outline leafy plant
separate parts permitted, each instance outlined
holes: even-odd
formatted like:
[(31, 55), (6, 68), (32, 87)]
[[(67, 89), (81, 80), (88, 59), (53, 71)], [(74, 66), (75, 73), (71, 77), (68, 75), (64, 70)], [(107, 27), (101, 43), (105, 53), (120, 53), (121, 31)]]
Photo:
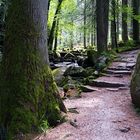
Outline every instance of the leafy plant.
[(50, 127), (49, 128), (49, 124), (47, 120), (44, 120), (40, 126), (41, 132), (42, 130), (45, 134), (47, 132)]

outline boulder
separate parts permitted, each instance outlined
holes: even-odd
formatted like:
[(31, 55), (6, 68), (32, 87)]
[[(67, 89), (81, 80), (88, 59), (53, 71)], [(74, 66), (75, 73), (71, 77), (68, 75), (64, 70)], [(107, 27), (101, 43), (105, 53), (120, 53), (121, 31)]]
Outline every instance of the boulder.
[(139, 53), (136, 64), (133, 75), (132, 76), (130, 87), (130, 91), (133, 104), (134, 104), (138, 107), (140, 107), (140, 53)]
[(87, 52), (87, 57), (79, 56), (77, 57), (77, 61), (78, 65), (84, 67), (85, 68), (90, 67), (94, 67), (96, 63), (98, 56), (97, 55), (97, 51), (96, 51), (92, 49), (88, 49)]
[(82, 56), (78, 56), (77, 59), (77, 63), (79, 66), (83, 66), (83, 64), (86, 58), (85, 58)]
[(98, 58), (96, 63), (95, 68), (97, 71), (101, 71), (107, 66), (108, 62), (109, 61), (107, 57), (103, 56), (102, 56)]
[(85, 69), (81, 67), (70, 66), (69, 68), (66, 68), (68, 69), (64, 72), (64, 76), (68, 76), (77, 77), (86, 77), (87, 75), (87, 73)]

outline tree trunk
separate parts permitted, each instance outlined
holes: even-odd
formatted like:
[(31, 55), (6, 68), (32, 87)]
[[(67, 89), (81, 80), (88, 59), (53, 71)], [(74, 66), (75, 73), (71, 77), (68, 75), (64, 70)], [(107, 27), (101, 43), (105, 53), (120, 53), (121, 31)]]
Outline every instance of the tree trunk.
[[(134, 17), (133, 22), (133, 41), (134, 39), (135, 43), (139, 43), (139, 32), (140, 28), (139, 30), (139, 24), (138, 19), (137, 21)], [(134, 16), (140, 15), (139, 14), (139, 10), (140, 4), (139, 0), (133, 0), (132, 4), (133, 2), (133, 12)]]
[(128, 5), (128, 0), (122, 0), (122, 6), (123, 10), (122, 15), (122, 38), (123, 42), (127, 42), (128, 40), (128, 31), (127, 18), (127, 11), (125, 9)]
[(85, 45), (87, 45), (86, 42), (87, 41), (86, 38), (87, 33), (86, 22), (87, 19), (86, 14), (86, 0), (84, 2), (84, 48), (88, 47)]
[(96, 13), (97, 17), (97, 49), (99, 54), (102, 53), (102, 52), (107, 50), (107, 44), (108, 28), (108, 21), (109, 5), (109, 0), (103, 1), (105, 0), (97, 0), (96, 3), (97, 11), (96, 9), (97, 15)]
[(115, 47), (116, 51), (117, 52), (118, 52), (117, 39), (116, 25), (116, 4), (115, 0), (112, 0), (112, 7), (111, 11), (113, 19), (112, 18), (111, 25), (111, 45), (114, 50)]
[(95, 15), (94, 17), (95, 14), (94, 9), (94, 5), (95, 1), (93, 0), (91, 1), (92, 7), (92, 12), (91, 25), (91, 29), (92, 27), (91, 32), (91, 46), (94, 46), (94, 31), (95, 29), (94, 28), (95, 24), (94, 26), (95, 22)]
[(58, 0), (58, 4), (54, 17), (52, 25), (49, 36), (48, 40), (48, 44), (49, 50), (52, 50), (53, 43), (55, 35), (55, 30), (57, 21), (58, 15), (59, 14), (61, 9), (61, 5), (63, 1), (64, 0)]
[(59, 19), (57, 19), (56, 31), (55, 32), (55, 37), (54, 50), (56, 53), (58, 42), (58, 36), (59, 24)]
[(119, 41), (119, 40), (120, 28), (119, 30), (120, 26), (120, 18), (119, 20), (120, 16), (119, 4), (119, 0), (117, 0), (116, 3), (117, 12), (116, 15), (117, 21), (116, 25), (117, 37), (117, 41)]
[(62, 102), (58, 93), (57, 87), (55, 83), (50, 69), (48, 65), (49, 61), (48, 59), (47, 40), (47, 31), (46, 27), (47, 23), (47, 8), (48, 0), (12, 0), (10, 6), (8, 10), (7, 24), (6, 29), (6, 39), (4, 52), (2, 62), (0, 74), (0, 123), (0, 127), (4, 127), (7, 129), (8, 133), (14, 135), (22, 132), (24, 133), (33, 131), (38, 129), (38, 127), (42, 122), (43, 120), (47, 120), (50, 125), (56, 125), (57, 121), (61, 119), (60, 110), (66, 111), (65, 107)]

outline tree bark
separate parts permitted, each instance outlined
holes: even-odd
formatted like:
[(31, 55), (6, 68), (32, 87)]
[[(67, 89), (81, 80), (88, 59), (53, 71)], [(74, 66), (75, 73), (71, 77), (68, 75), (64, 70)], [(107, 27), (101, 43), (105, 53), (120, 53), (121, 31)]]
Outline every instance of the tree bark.
[(123, 42), (127, 42), (128, 40), (128, 30), (127, 17), (127, 11), (125, 11), (125, 9), (128, 5), (128, 0), (122, 0), (122, 6), (123, 10), (122, 15), (122, 38)]
[(57, 22), (58, 14), (59, 14), (61, 9), (61, 5), (63, 1), (64, 0), (58, 0), (58, 4), (54, 17), (52, 25), (49, 36), (48, 40), (48, 44), (49, 50), (52, 50), (53, 43), (55, 35), (56, 24)]
[[(48, 65), (49, 63), (48, 57), (47, 42), (47, 31), (46, 27), (47, 23), (47, 10), (48, 0), (12, 0), (10, 6), (8, 10), (8, 15), (6, 23), (6, 39), (0, 74), (0, 126), (4, 127), (8, 130), (8, 134), (12, 134), (12, 136), (21, 132), (24, 133), (33, 131), (38, 129), (39, 125), (41, 125), (42, 121), (45, 120), (51, 125), (56, 125), (57, 121), (61, 119), (60, 110), (66, 111), (65, 107), (60, 98), (57, 87), (55, 83), (50, 69)], [(17, 139), (15, 136), (13, 139)]]
[(117, 41), (117, 37), (116, 24), (116, 5), (117, 7), (115, 0), (112, 0), (111, 4), (112, 4), (111, 12), (112, 14), (113, 20), (112, 18), (111, 25), (111, 45), (114, 50), (115, 48), (117, 53), (118, 51)]
[(86, 0), (84, 0), (84, 48), (88, 47), (85, 45), (87, 45), (86, 43), (87, 39), (86, 41), (87, 32), (87, 29), (86, 24), (87, 20), (86, 9), (87, 8), (86, 5)]
[[(138, 19), (137, 21), (134, 17), (133, 19), (133, 41), (134, 39), (135, 43), (139, 43), (140, 39), (139, 41), (139, 32), (140, 28), (139, 30), (139, 24)], [(135, 16), (139, 15), (139, 10), (140, 4), (139, 0), (134, 0), (132, 1), (133, 7), (133, 12), (134, 16), (137, 15)]]
[(58, 36), (59, 24), (59, 19), (57, 19), (56, 29), (55, 34), (55, 39), (54, 48), (54, 52), (56, 52), (58, 43)]
[(96, 12), (97, 18), (97, 49), (99, 54), (102, 53), (102, 52), (107, 50), (107, 44), (108, 28), (108, 21), (109, 5), (109, 0), (103, 1), (105, 0), (97, 0), (96, 3), (97, 11), (96, 9), (97, 14)]
[(93, 0), (91, 1), (92, 7), (92, 12), (91, 25), (92, 23), (91, 28), (92, 28), (91, 31), (91, 46), (94, 46), (95, 42), (94, 41), (94, 34), (95, 36), (94, 32), (95, 28), (94, 30), (95, 24), (94, 26), (95, 22), (95, 19), (94, 6), (95, 1)]

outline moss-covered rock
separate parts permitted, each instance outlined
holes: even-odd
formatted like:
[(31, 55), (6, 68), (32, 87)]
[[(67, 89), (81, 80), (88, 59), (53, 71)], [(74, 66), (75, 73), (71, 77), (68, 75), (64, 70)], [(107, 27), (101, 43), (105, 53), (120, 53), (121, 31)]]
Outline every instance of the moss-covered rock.
[(71, 66), (64, 72), (64, 76), (68, 76), (77, 77), (86, 77), (87, 75), (87, 73), (85, 69), (81, 67), (77, 67)]
[(137, 59), (137, 61), (134, 72), (132, 76), (132, 78), (130, 88), (131, 96), (133, 104), (137, 106), (138, 107), (140, 107), (140, 52)]

